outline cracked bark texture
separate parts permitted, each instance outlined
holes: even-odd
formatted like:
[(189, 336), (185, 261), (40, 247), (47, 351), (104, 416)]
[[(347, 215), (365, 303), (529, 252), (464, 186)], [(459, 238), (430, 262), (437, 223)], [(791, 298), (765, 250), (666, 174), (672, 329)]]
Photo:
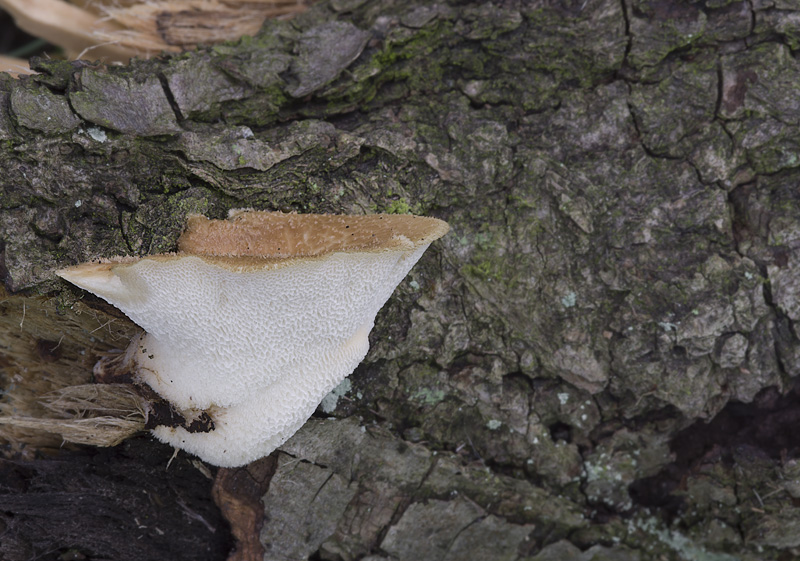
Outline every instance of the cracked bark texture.
[[(85, 367), (113, 341), (82, 348), (72, 343), (119, 315), (54, 278), (55, 268), (100, 257), (173, 251), (187, 212), (221, 217), (237, 206), (305, 212), (409, 212), (445, 218), (453, 231), (431, 248), (379, 315), (367, 359), (310, 422), (274, 456), (259, 534), (265, 560), (397, 560), (788, 559), (800, 554), (798, 399), (800, 292), (800, 62), (800, 14), (794, 2), (779, 0), (591, 0), (410, 3), (387, 0), (330, 0), (291, 22), (272, 22), (256, 37), (175, 57), (112, 68), (38, 60), (39, 76), (21, 81), (0, 78), (0, 234), (9, 323), (16, 326), (26, 300), (69, 319), (83, 309), (82, 320), (63, 329), (63, 352), (46, 364), (52, 370), (82, 351)], [(19, 506), (38, 489), (33, 473), (53, 460), (26, 460), (26, 472), (0, 494), (4, 548), (43, 554), (30, 535), (31, 517), (47, 528), (47, 515)], [(111, 556), (106, 544), (74, 533), (62, 533), (46, 547), (99, 559)], [(35, 344), (38, 335), (19, 330), (17, 344)], [(131, 466), (139, 462), (127, 443), (118, 450)], [(164, 447), (141, 438), (134, 449), (162, 451)], [(58, 456), (85, 462), (86, 450)]]

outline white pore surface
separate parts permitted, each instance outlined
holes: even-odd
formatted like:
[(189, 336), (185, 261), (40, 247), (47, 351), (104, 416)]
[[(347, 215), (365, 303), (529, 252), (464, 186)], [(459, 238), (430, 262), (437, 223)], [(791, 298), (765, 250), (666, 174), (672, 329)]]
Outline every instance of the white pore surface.
[(234, 467), (244, 465), (269, 454), (295, 433), (314, 412), (320, 401), (347, 376), (352, 372), (363, 359), (369, 349), (368, 330), (359, 330), (351, 340), (326, 360), (330, 367), (305, 371), (293, 371), (265, 388), (253, 392), (243, 401), (213, 414), (215, 429), (207, 433), (190, 433), (182, 428), (158, 427), (152, 431), (159, 440), (196, 455), (205, 461), (221, 467)]
[(399, 283), (425, 251), (426, 245), (407, 251), (336, 253), (283, 265), (269, 265), (259, 271), (235, 272), (191, 256), (170, 260), (143, 259), (133, 264), (114, 267), (113, 274), (81, 281), (80, 286), (108, 300), (148, 332), (141, 340), (134, 339), (136, 360), (142, 380), (180, 409), (209, 409), (216, 429), (207, 433), (190, 433), (180, 428), (158, 427), (154, 432), (159, 439), (198, 455), (201, 459), (220, 466), (239, 466), (264, 456), (289, 438), (310, 416), (324, 396), (353, 371), (366, 354), (375, 316)]

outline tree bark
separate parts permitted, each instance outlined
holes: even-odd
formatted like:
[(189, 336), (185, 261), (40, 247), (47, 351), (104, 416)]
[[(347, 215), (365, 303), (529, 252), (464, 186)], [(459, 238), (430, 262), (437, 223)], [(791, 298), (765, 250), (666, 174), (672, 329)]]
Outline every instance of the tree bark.
[[(216, 492), (243, 550), (266, 559), (389, 560), (695, 559), (786, 559), (800, 554), (798, 399), (800, 292), (800, 119), (797, 9), (787, 1), (580, 0), (414, 3), (385, 0), (330, 0), (292, 21), (269, 22), (256, 38), (116, 68), (40, 60), (38, 77), (0, 80), (0, 222), (5, 324), (6, 374), (6, 389), (31, 371), (88, 377), (95, 358), (116, 345), (109, 324), (129, 333), (135, 328), (102, 302), (55, 279), (54, 269), (100, 257), (172, 251), (189, 212), (222, 218), (234, 207), (334, 213), (408, 212), (444, 218), (453, 231), (429, 250), (379, 315), (366, 360), (294, 438), (248, 475), (221, 472)], [(0, 485), (0, 550), (6, 559), (54, 558), (68, 551), (92, 559), (223, 559), (232, 541), (211, 502), (210, 470), (182, 454), (164, 471), (171, 451), (143, 436), (109, 450), (71, 449), (45, 459), (24, 446), (9, 448)], [(100, 527), (92, 496), (100, 496), (120, 524)], [(65, 504), (51, 510), (53, 487), (64, 486)], [(158, 499), (143, 500), (140, 486), (159, 485)], [(177, 513), (162, 531), (160, 504)], [(255, 495), (263, 501), (263, 519), (244, 498)], [(207, 556), (182, 545), (190, 542), (207, 547)]]

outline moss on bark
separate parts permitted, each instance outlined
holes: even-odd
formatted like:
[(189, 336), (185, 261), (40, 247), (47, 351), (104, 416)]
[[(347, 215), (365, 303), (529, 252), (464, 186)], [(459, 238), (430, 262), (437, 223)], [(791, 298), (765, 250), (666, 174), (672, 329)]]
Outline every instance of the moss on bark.
[[(800, 552), (779, 528), (793, 527), (799, 443), (784, 433), (797, 412), (778, 397), (793, 394), (800, 355), (798, 332), (800, 245), (798, 80), (795, 31), (787, 22), (796, 9), (734, 0), (691, 4), (671, 0), (520, 3), (422, 3), (332, 0), (291, 22), (269, 23), (256, 38), (121, 68), (39, 61), (40, 75), (18, 81), (0, 78), (0, 233), (4, 282), (11, 292), (78, 295), (53, 277), (54, 268), (99, 257), (171, 251), (188, 213), (221, 217), (235, 207), (321, 212), (412, 212), (445, 218), (453, 231), (426, 254), (383, 311), (371, 339), (372, 349), (332, 414), (339, 420), (313, 422), (278, 455), (261, 538), (277, 559), (318, 554), (325, 559), (389, 559), (420, 555), (414, 528), (427, 527), (430, 559), (453, 559), (497, 535), (506, 536), (494, 551), (480, 549), (483, 559), (731, 559), (782, 559)], [(681, 430), (714, 419), (761, 419), (764, 433), (754, 439), (737, 423), (694, 446)], [(296, 503), (292, 487), (308, 487)]]

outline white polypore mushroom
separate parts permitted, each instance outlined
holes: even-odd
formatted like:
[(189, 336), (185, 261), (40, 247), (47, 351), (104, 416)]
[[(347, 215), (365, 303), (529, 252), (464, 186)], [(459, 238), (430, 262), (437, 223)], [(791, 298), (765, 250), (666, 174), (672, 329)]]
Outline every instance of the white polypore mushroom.
[(157, 426), (152, 432), (161, 440), (219, 466), (240, 466), (270, 453), (305, 423), (324, 396), (352, 372), (368, 352), (368, 336), (377, 313), (432, 241), (447, 233), (448, 225), (441, 220), (407, 215), (342, 216), (289, 214), (234, 210), (228, 220), (212, 220), (192, 215), (179, 242), (179, 253), (89, 263), (58, 271), (58, 275), (114, 304), (147, 332), (131, 341), (120, 366), (171, 403), (188, 420), (205, 411), (214, 424), (209, 432), (190, 432), (183, 427)]

